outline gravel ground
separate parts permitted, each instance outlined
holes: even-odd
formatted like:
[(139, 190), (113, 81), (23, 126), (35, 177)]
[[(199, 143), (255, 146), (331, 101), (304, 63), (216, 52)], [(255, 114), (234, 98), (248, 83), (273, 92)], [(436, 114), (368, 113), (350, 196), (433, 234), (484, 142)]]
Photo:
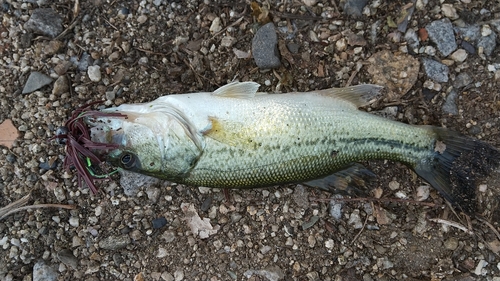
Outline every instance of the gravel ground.
[[(90, 101), (105, 100), (107, 106), (148, 101), (163, 95), (212, 90), (233, 80), (259, 82), (261, 91), (305, 91), (365, 83), (379, 83), (387, 88), (386, 95), (368, 109), (406, 123), (445, 126), (500, 147), (500, 60), (497, 44), (500, 25), (500, 1), (463, 0), (459, 1), (331, 1), (324, 3), (314, 0), (265, 2), (133, 0), (123, 1), (96, 0), (86, 1), (8, 1), (1, 2), (0, 49), (0, 123), (10, 119), (20, 133), (11, 147), (3, 146), (0, 155), (0, 206), (5, 206), (29, 194), (28, 204), (70, 204), (74, 209), (47, 207), (19, 211), (0, 220), (0, 280), (409, 280), (500, 280), (500, 247), (499, 172), (480, 185), (478, 199), (483, 220), (454, 214), (438, 194), (403, 165), (388, 161), (363, 163), (378, 175), (370, 184), (370, 195), (356, 199), (322, 192), (297, 185), (250, 190), (231, 190), (229, 201), (220, 190), (191, 187), (130, 175), (99, 183), (100, 191), (96, 196), (78, 186), (75, 175), (63, 169), (64, 148), (50, 139), (76, 108)], [(259, 28), (269, 22), (273, 23), (259, 32), (269, 32), (257, 36)]]

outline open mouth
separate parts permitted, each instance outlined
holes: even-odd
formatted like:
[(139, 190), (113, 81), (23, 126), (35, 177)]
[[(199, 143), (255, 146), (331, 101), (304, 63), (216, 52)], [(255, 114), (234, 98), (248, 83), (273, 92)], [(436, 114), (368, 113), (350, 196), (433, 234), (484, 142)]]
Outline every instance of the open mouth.
[(92, 107), (103, 102), (100, 101), (87, 104), (75, 110), (62, 127), (58, 128), (55, 136), (50, 139), (57, 139), (59, 144), (66, 146), (66, 153), (64, 161), (64, 168), (68, 170), (75, 168), (77, 172), (79, 187), (85, 182), (93, 194), (97, 193), (97, 188), (93, 181), (109, 178), (109, 176), (118, 170), (114, 170), (106, 173), (101, 170), (101, 165), (104, 161), (105, 156), (108, 151), (118, 148), (119, 144), (112, 142), (97, 142), (92, 140), (91, 129), (85, 121), (86, 118), (101, 118), (105, 117), (122, 118), (127, 118), (127, 116), (117, 112), (102, 112), (97, 110), (93, 110)]

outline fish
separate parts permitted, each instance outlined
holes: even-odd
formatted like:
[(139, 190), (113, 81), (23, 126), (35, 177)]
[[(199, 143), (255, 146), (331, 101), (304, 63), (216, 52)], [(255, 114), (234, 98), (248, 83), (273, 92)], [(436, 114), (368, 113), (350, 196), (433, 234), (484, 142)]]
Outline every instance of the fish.
[[(258, 92), (259, 84), (254, 82), (232, 82), (211, 92), (167, 95), (147, 103), (126, 104), (94, 111), (90, 105), (75, 111), (65, 125), (65, 133), (55, 137), (66, 145), (65, 168), (76, 168), (80, 182), (85, 182), (95, 192), (94, 181), (108, 177), (112, 173), (125, 170), (191, 186), (200, 186), (216, 188), (256, 188), (293, 183), (303, 183), (326, 189), (339, 178), (338, 174), (360, 174), (357, 163), (370, 160), (383, 159), (401, 162), (432, 186), (458, 210), (468, 214), (474, 213), (476, 208), (475, 191), (479, 180), (487, 176), (500, 165), (500, 152), (496, 147), (448, 129), (435, 126), (406, 124), (375, 115), (359, 109), (369, 105), (381, 95), (382, 85), (364, 84), (342, 88), (332, 88), (307, 92), (273, 93)], [(106, 174), (101, 168), (105, 164), (114, 168)]]

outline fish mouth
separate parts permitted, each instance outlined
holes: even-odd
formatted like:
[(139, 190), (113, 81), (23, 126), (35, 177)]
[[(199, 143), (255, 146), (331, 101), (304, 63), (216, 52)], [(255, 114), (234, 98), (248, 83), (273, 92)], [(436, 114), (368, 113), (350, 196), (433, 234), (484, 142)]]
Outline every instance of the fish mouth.
[(63, 165), (66, 170), (76, 169), (79, 187), (85, 182), (94, 195), (98, 191), (94, 182), (108, 178), (112, 174), (116, 172), (116, 170), (106, 173), (101, 168), (109, 151), (119, 148), (124, 138), (123, 130), (109, 130), (104, 133), (98, 131), (99, 126), (94, 126), (91, 120), (122, 120), (128, 117), (120, 112), (105, 112), (92, 109), (95, 106), (104, 102), (99, 101), (87, 104), (75, 110), (63, 126), (58, 129), (55, 136), (50, 139), (57, 139), (59, 144), (65, 145), (66, 152)]

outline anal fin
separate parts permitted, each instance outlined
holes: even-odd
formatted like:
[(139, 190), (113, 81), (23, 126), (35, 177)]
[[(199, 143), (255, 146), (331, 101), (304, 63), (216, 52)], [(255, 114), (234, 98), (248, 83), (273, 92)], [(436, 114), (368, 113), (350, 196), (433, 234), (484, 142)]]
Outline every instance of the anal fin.
[(376, 175), (362, 165), (357, 163), (354, 163), (345, 169), (323, 178), (309, 181), (304, 183), (304, 185), (337, 194), (341, 194), (355, 196), (363, 196), (368, 195), (366, 191), (367, 187), (366, 185), (368, 181), (376, 177)]

